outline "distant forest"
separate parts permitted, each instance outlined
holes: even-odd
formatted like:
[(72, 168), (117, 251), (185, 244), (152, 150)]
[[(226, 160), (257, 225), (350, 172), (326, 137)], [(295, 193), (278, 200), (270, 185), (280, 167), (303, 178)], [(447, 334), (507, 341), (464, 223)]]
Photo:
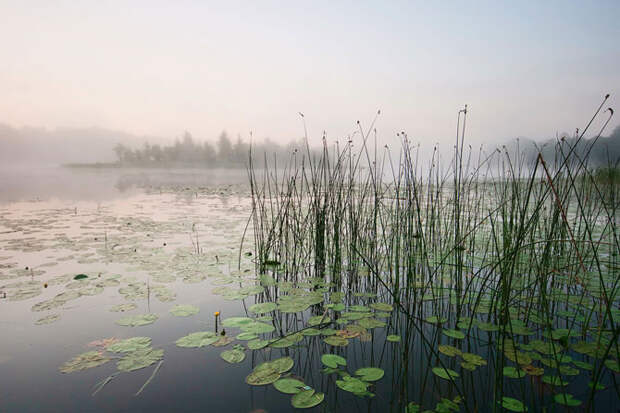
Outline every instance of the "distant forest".
[[(195, 141), (189, 132), (185, 132), (181, 139), (177, 138), (172, 145), (163, 146), (159, 144), (144, 143), (142, 148), (132, 149), (120, 143), (114, 147), (118, 165), (122, 166), (155, 167), (165, 166), (216, 167), (242, 167), (248, 162), (250, 144), (242, 140), (240, 136), (233, 142), (225, 132), (221, 133), (215, 144), (207, 141), (202, 143)], [(267, 139), (263, 143), (252, 143), (252, 149), (255, 154), (260, 154), (261, 158), (265, 154), (270, 157), (276, 156), (280, 159), (287, 159), (295, 148), (299, 148), (299, 143), (292, 142), (286, 145), (280, 145)]]
[[(554, 145), (555, 140), (548, 140), (545, 145), (542, 145), (542, 154), (545, 159), (550, 160), (555, 159), (559, 154), (555, 152), (559, 150), (567, 151), (577, 143), (575, 151), (582, 159), (587, 160), (589, 167), (617, 167), (620, 162), (620, 126), (617, 126), (608, 137), (600, 136), (597, 141), (583, 139), (578, 142), (576, 137), (564, 137), (561, 146)], [(539, 152), (530, 146), (529, 157), (534, 161)]]

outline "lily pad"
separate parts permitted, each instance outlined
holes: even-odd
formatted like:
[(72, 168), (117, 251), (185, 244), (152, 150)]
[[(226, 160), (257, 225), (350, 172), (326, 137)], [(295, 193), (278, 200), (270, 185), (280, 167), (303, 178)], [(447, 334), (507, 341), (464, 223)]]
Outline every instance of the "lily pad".
[(296, 394), (292, 397), (291, 402), (292, 406), (296, 408), (309, 408), (314, 407), (321, 403), (324, 399), (324, 393), (316, 393), (314, 389), (304, 390)]
[(112, 307), (110, 309), (111, 312), (123, 312), (130, 311), (138, 307), (137, 306), (137, 305), (133, 303), (127, 303), (125, 304), (119, 304)]
[(160, 349), (155, 350), (150, 348), (146, 348), (127, 353), (122, 359), (118, 361), (117, 366), (118, 370), (127, 372), (141, 369), (150, 366), (163, 358), (164, 350)]
[(270, 367), (255, 370), (247, 376), (245, 380), (247, 384), (256, 386), (269, 384), (273, 383), (279, 379), (281, 375), (274, 367)]
[(337, 368), (339, 365), (341, 366), (345, 366), (348, 364), (347, 363), (346, 359), (338, 355), (332, 354), (323, 354), (321, 357), (321, 361), (325, 366), (333, 368)]
[(337, 380), (336, 385), (342, 390), (356, 394), (358, 394), (366, 392), (369, 384), (357, 378), (349, 376), (345, 376), (342, 380)]
[(399, 335), (388, 335), (386, 338), (387, 341), (392, 342), (400, 342), (401, 338)]
[(502, 397), (502, 401), (501, 403), (502, 407), (510, 411), (515, 412), (527, 412), (528, 408), (520, 401), (516, 399), (509, 397)]
[(256, 314), (262, 314), (267, 313), (273, 311), (277, 308), (277, 304), (272, 302), (264, 302), (266, 303), (261, 303), (255, 304), (249, 307), (249, 311), (250, 311)]
[(463, 339), (465, 338), (465, 334), (459, 330), (453, 329), (446, 329), (442, 330), (442, 333), (447, 336), (456, 339)]
[(100, 351), (90, 351), (81, 354), (77, 356), (65, 363), (59, 368), (62, 373), (70, 373), (91, 368), (97, 367), (111, 360)]
[(128, 326), (133, 327), (138, 326), (142, 326), (154, 323), (159, 317), (155, 314), (145, 314), (141, 315), (129, 316), (116, 321), (116, 324), (123, 326)]
[(109, 345), (106, 349), (111, 352), (122, 353), (132, 352), (143, 349), (149, 348), (151, 344), (151, 338), (147, 337), (134, 337), (122, 340)]
[(243, 350), (237, 349), (234, 349), (230, 350), (226, 350), (221, 353), (220, 352), (220, 357), (229, 363), (233, 364), (240, 363), (245, 359), (245, 353)]
[(296, 394), (300, 392), (304, 389), (305, 385), (302, 381), (289, 377), (279, 379), (273, 383), (274, 387), (279, 391), (286, 394)]
[(265, 347), (269, 344), (269, 341), (258, 338), (247, 342), (247, 345), (250, 350), (256, 350), (261, 349)]
[(346, 346), (350, 343), (347, 339), (336, 335), (332, 335), (327, 337), (323, 339), (325, 343), (326, 343), (333, 346)]
[(195, 332), (183, 337), (182, 337), (175, 342), (177, 346), (181, 347), (190, 348), (195, 348), (202, 347), (213, 344), (219, 340), (219, 337), (215, 333), (211, 332)]
[(41, 325), (50, 324), (57, 321), (61, 318), (60, 314), (51, 314), (49, 315), (39, 319), (34, 323), (37, 325)]
[(195, 306), (191, 305), (176, 305), (170, 309), (170, 313), (175, 316), (182, 317), (186, 317), (197, 314), (199, 312), (199, 308)]
[(559, 393), (554, 396), (554, 399), (556, 403), (567, 406), (571, 406), (572, 407), (581, 405), (582, 402), (580, 400), (573, 398), (572, 394), (566, 393)]
[(361, 377), (359, 378), (365, 381), (368, 382), (376, 381), (380, 379), (384, 376), (384, 370), (379, 368), (371, 367), (367, 367), (365, 368), (361, 368), (355, 371), (355, 375)]
[(454, 379), (459, 377), (458, 373), (450, 369), (440, 367), (436, 367), (432, 369), (432, 372), (439, 377), (446, 380), (454, 380)]

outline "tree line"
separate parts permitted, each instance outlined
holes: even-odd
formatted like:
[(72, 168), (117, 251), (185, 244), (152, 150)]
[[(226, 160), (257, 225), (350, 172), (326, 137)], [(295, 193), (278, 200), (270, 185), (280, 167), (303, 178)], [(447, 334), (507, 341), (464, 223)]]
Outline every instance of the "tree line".
[[(235, 142), (231, 140), (226, 132), (222, 132), (214, 144), (208, 141), (200, 142), (196, 141), (189, 132), (185, 132), (181, 139), (177, 138), (172, 145), (164, 145), (145, 143), (142, 148), (133, 149), (119, 142), (114, 148), (118, 164), (122, 166), (185, 166), (208, 167), (241, 167), (247, 162), (250, 148), (250, 144), (244, 141), (239, 135)], [(299, 145), (293, 142), (286, 145), (280, 145), (267, 139), (263, 142), (252, 144), (253, 153), (260, 154), (266, 153), (270, 156), (287, 157)]]

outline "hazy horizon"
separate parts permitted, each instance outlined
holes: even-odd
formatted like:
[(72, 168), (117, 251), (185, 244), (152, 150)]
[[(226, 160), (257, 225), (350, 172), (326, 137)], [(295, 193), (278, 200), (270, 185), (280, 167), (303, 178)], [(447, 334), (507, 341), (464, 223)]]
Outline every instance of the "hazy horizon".
[[(247, 3), (185, 2), (8, 2), (0, 3), (4, 23), (0, 27), (0, 55), (4, 63), (0, 68), (0, 123), (17, 128), (75, 129), (100, 128), (137, 136), (160, 137), (166, 142), (188, 130), (199, 139), (215, 139), (223, 129), (248, 141), (250, 130), (259, 139), (267, 137), (281, 144), (302, 137), (305, 131), (298, 112), (303, 112), (311, 139), (318, 143), (324, 130), (330, 140), (342, 139), (356, 131), (358, 119), (366, 129), (379, 109), (382, 113), (376, 124), (381, 142), (394, 143), (396, 132), (406, 131), (412, 140), (452, 145), (457, 111), (466, 103), (470, 109), (467, 137), (474, 143), (500, 143), (519, 136), (541, 140), (585, 125), (606, 92), (612, 95), (606, 105), (614, 107), (620, 83), (620, 25), (620, 3), (606, 0), (597, 3), (561, 2), (502, 4), (491, 2), (458, 2), (439, 9), (423, 2), (395, 2), (386, 4), (313, 2), (309, 9), (278, 2)], [(619, 122), (613, 119), (607, 130), (608, 134)]]

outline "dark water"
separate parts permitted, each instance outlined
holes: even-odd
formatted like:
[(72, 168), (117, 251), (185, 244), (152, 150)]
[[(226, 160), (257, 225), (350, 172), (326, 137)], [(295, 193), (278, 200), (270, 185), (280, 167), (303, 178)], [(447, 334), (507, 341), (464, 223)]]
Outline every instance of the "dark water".
[[(219, 279), (239, 276), (243, 285), (253, 285), (253, 260), (244, 254), (239, 265), (239, 249), (251, 208), (243, 171), (167, 171), (79, 170), (43, 168), (3, 171), (0, 177), (0, 192), (4, 202), (0, 207), (0, 290), (9, 296), (0, 300), (0, 412), (92, 412), (98, 411), (199, 412), (292, 412), (291, 396), (278, 392), (272, 385), (248, 386), (244, 378), (261, 362), (289, 355), (295, 361), (291, 373), (325, 396), (324, 402), (308, 411), (335, 412), (404, 412), (409, 402), (423, 403), (428, 410), (445, 398), (465, 397), (460, 411), (468, 411), (464, 404), (492, 411), (491, 397), (496, 366), (489, 365), (472, 373), (460, 369), (456, 358), (440, 357), (447, 367), (461, 372), (459, 389), (431, 373), (431, 368), (437, 365), (435, 343), (451, 344), (493, 361), (497, 345), (495, 334), (478, 331), (461, 342), (441, 335), (437, 328), (421, 321), (408, 319), (396, 310), (383, 320), (387, 326), (372, 329), (364, 338), (352, 338), (346, 347), (331, 347), (319, 336), (307, 336), (293, 347), (245, 350), (245, 361), (231, 365), (220, 358), (221, 351), (246, 342), (238, 340), (225, 347), (179, 348), (174, 341), (194, 331), (215, 331), (214, 311), (220, 311), (222, 320), (232, 316), (253, 316), (246, 309), (264, 296), (258, 295), (239, 300), (228, 300), (213, 292)], [(93, 397), (94, 386), (116, 372), (116, 359), (95, 368), (64, 374), (58, 368), (80, 353), (94, 349), (87, 344), (105, 338), (144, 336), (152, 338), (152, 348), (164, 350), (163, 365), (141, 395), (134, 395), (153, 373), (156, 364), (136, 371), (118, 374)], [(360, 397), (336, 387), (339, 374), (322, 372), (321, 354), (336, 353), (346, 358), (350, 375), (359, 367), (381, 367), (386, 375), (368, 388), (375, 397)], [(92, 285), (111, 275), (120, 274), (119, 285), (106, 286), (99, 294), (82, 296), (50, 311), (32, 311), (32, 306), (71, 289), (71, 278), (55, 284), (50, 280), (82, 273), (89, 275)], [(537, 377), (500, 380), (506, 394), (523, 400), (533, 412), (550, 405), (550, 411), (565, 409), (551, 401), (556, 391)], [(367, 305), (376, 301), (388, 301), (382, 288), (364, 282), (345, 286), (345, 305)], [(118, 290), (129, 284), (142, 282), (165, 287), (176, 294), (174, 300), (162, 301), (152, 294), (135, 300), (125, 300)], [(324, 314), (322, 304), (295, 314), (277, 314), (273, 324), (289, 332), (305, 327), (310, 316)], [(603, 380), (608, 389), (596, 395), (595, 411), (615, 411), (618, 407), (615, 376), (607, 372)], [(137, 327), (121, 327), (114, 322), (126, 315), (154, 313), (160, 317), (154, 324)], [(189, 304), (199, 307), (199, 313), (189, 317), (175, 317), (168, 312), (176, 304)], [(588, 393), (586, 377), (572, 379), (569, 392), (583, 401)], [(23, 288), (34, 288), (39, 295), (15, 301), (10, 298)], [(124, 313), (110, 312), (112, 305), (134, 302), (138, 308)], [(60, 314), (60, 319), (50, 324), (36, 326), (35, 321), (48, 314)], [(252, 251), (251, 225), (241, 253)], [(401, 335), (400, 344), (386, 341), (387, 334)], [(186, 276), (203, 275), (204, 280), (188, 284)], [(234, 337), (241, 331), (237, 328), (226, 328), (226, 335)], [(356, 292), (377, 293), (377, 298), (360, 297)], [(158, 283), (157, 276), (172, 275), (174, 279)], [(430, 303), (424, 314), (431, 315), (435, 306)], [(276, 337), (277, 333), (263, 334), (263, 338)]]

